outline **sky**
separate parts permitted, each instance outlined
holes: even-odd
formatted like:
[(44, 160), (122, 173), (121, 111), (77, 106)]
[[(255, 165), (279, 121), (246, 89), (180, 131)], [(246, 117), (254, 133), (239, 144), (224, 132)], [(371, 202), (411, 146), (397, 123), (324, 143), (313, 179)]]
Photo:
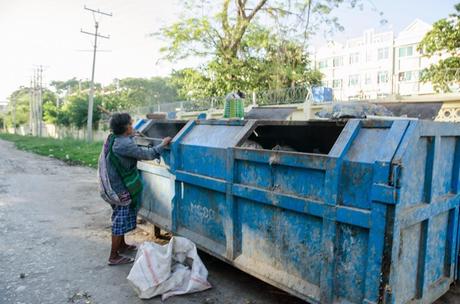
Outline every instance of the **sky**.
[[(16, 89), (21, 86), (28, 86), (35, 66), (44, 65), (43, 77), (45, 86), (52, 80), (65, 80), (75, 77), (79, 79), (89, 79), (91, 75), (92, 53), (87, 51), (92, 49), (92, 37), (81, 33), (80, 29), (90, 32), (94, 31), (93, 15), (88, 11), (84, 10), (84, 6), (113, 13), (112, 17), (98, 17), (100, 23), (99, 32), (104, 35), (110, 35), (110, 39), (100, 39), (97, 47), (105, 52), (97, 52), (95, 81), (108, 85), (114, 78), (166, 76), (173, 70), (196, 64), (197, 60), (192, 59), (178, 64), (159, 60), (162, 56), (159, 51), (163, 43), (160, 38), (148, 35), (179, 19), (183, 7), (180, 0), (124, 0), (0, 0), (0, 102), (5, 100)], [(373, 28), (377, 31), (395, 30), (396, 34), (417, 18), (430, 24), (454, 11), (453, 7), (457, 0), (364, 0), (365, 6), (363, 11), (340, 8), (335, 13), (346, 30), (331, 37), (324, 37), (320, 35), (312, 39), (312, 44), (317, 47), (325, 43), (325, 38), (341, 41), (361, 35), (365, 29)], [(372, 11), (370, 7), (375, 7), (383, 13), (389, 24), (381, 27), (379, 15)]]

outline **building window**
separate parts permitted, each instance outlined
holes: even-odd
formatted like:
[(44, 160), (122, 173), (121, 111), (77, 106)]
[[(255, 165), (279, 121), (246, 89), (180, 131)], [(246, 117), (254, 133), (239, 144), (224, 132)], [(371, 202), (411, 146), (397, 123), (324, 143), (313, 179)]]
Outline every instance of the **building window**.
[(359, 83), (359, 75), (350, 75), (349, 78), (349, 85), (350, 87), (355, 86), (357, 86)]
[(359, 53), (357, 52), (355, 53), (350, 54), (349, 61), (350, 64), (354, 64), (359, 62)]
[(400, 47), (399, 50), (399, 57), (403, 57), (412, 56), (413, 54), (413, 46), (408, 46), (404, 47)]
[(378, 60), (388, 59), (389, 57), (389, 48), (387, 47), (383, 48), (379, 48), (378, 51)]
[(323, 60), (320, 60), (318, 63), (319, 70), (320, 69), (326, 68), (328, 67), (327, 63), (327, 59)]
[(403, 72), (400, 72), (398, 76), (399, 81), (404, 82), (410, 81), (414, 81), (418, 79), (418, 72), (416, 71), (407, 71)]
[(333, 88), (341, 88), (342, 86), (342, 79), (335, 79), (337, 80), (333, 80)]
[(380, 83), (388, 83), (388, 72), (386, 71), (381, 71), (379, 72), (378, 73), (377, 77), (377, 81), (380, 85)]
[(366, 62), (370, 62), (373, 61), (373, 52), (370, 50), (369, 49), (366, 53)]
[(389, 97), (389, 94), (385, 93), (380, 93), (378, 94), (377, 95), (377, 99), (383, 99)]
[(372, 77), (370, 73), (366, 73), (365, 78), (365, 84), (368, 85), (372, 83)]
[(333, 60), (333, 66), (335, 67), (342, 66), (343, 64), (343, 57), (341, 56), (336, 56), (338, 57), (334, 57)]

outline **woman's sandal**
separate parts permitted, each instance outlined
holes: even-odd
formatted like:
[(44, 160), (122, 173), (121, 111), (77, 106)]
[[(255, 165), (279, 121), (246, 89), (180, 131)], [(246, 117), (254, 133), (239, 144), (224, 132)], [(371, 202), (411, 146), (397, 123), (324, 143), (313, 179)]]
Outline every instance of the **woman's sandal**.
[(122, 256), (116, 259), (109, 259), (108, 264), (110, 266), (114, 266), (118, 265), (129, 264), (134, 262), (134, 259), (132, 258)]

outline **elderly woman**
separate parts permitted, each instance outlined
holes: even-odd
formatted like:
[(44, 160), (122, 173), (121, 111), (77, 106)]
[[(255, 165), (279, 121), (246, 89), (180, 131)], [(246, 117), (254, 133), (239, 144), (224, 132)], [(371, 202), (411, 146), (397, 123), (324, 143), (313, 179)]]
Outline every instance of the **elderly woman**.
[(142, 181), (137, 168), (137, 161), (158, 159), (164, 147), (170, 143), (171, 137), (164, 138), (161, 144), (154, 147), (139, 147), (135, 142), (133, 138), (133, 132), (132, 119), (128, 113), (117, 113), (112, 116), (110, 122), (110, 128), (112, 132), (107, 139), (102, 152), (99, 165), (101, 169), (101, 161), (104, 161), (106, 176), (108, 179), (109, 188), (116, 194), (110, 200), (103, 198), (107, 201), (109, 201), (113, 210), (112, 217), (112, 241), (110, 254), (108, 262), (109, 265), (119, 265), (133, 262), (132, 258), (126, 257), (119, 254), (121, 254), (136, 250), (136, 246), (127, 244), (125, 240), (125, 234), (130, 231), (136, 229), (136, 222), (137, 212), (140, 206), (142, 190)]

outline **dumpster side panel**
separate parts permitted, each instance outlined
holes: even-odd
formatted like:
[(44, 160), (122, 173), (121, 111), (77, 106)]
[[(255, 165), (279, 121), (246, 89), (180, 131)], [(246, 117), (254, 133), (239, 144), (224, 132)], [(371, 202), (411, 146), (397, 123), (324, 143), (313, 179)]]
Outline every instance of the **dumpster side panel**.
[(322, 170), (309, 169), (275, 165), (272, 167), (273, 189), (288, 194), (294, 194), (296, 195), (310, 198), (314, 200), (321, 201), (324, 196), (324, 192), (325, 172)]
[[(182, 200), (180, 201), (178, 223), (178, 229), (186, 229), (223, 245), (225, 245), (226, 241), (223, 224), (223, 210), (226, 200), (225, 193), (214, 191), (187, 183), (182, 183), (183, 190), (181, 190), (181, 194)], [(208, 244), (200, 244), (204, 246)]]
[(438, 159), (436, 161), (436, 166), (434, 169), (438, 172), (435, 172), (435, 176), (438, 179), (433, 183), (432, 190), (432, 195), (433, 199), (446, 194), (450, 192), (452, 188), (453, 175), (452, 175), (455, 155), (456, 141), (456, 137), (441, 137), (440, 139)]
[[(274, 206), (265, 205), (242, 198), (237, 200), (238, 211), (237, 226), (240, 241), (239, 252), (237, 260), (247, 267), (258, 273), (276, 281), (281, 281), (288, 286), (296, 281), (289, 281), (286, 274), (297, 277), (299, 281), (307, 281), (311, 284), (310, 291), (316, 294), (317, 299), (320, 273), (322, 222), (321, 218), (286, 210), (281, 210)], [(304, 285), (289, 286), (301, 292)], [(272, 268), (274, 271), (265, 271)]]
[(364, 163), (344, 161), (342, 169), (342, 175), (347, 177), (343, 178), (340, 185), (341, 189), (340, 203), (347, 206), (364, 209), (370, 209), (371, 204), (370, 197), (370, 193), (367, 189), (371, 189), (373, 181), (373, 165)]
[(235, 172), (236, 170), (235, 179), (235, 183), (240, 184), (244, 184), (250, 186), (258, 186), (262, 188), (270, 188), (272, 184), (272, 180), (266, 177), (270, 176), (271, 168), (262, 163), (254, 163), (247, 160), (237, 160), (235, 166)]
[(384, 141), (389, 131), (389, 128), (362, 128), (352, 144), (344, 159), (341, 175), (345, 177), (341, 179), (339, 204), (356, 208), (367, 209), (371, 209), (370, 191), (367, 191), (372, 188), (373, 178), (373, 167), (377, 157), (382, 149), (382, 141)]
[(227, 156), (226, 148), (235, 145), (244, 126), (240, 125), (203, 125), (195, 125), (184, 137), (180, 144), (180, 161), (176, 169), (185, 171), (196, 174), (199, 174), (215, 178), (225, 179), (227, 175)]
[(445, 271), (446, 258), (447, 254), (446, 250), (448, 249), (447, 242), (447, 236), (449, 228), (449, 212), (444, 212), (437, 215), (430, 219), (430, 223), (432, 231), (430, 231), (434, 237), (428, 238), (427, 251), (427, 256), (426, 271), (425, 275), (427, 276), (426, 280), (431, 283), (435, 282), (439, 279), (444, 277), (446, 275), (451, 276), (443, 271)]
[(160, 175), (145, 171), (142, 174), (145, 189), (143, 199), (142, 207), (148, 211), (156, 214), (165, 219), (170, 219), (171, 209), (170, 202), (174, 194), (172, 191), (173, 190), (171, 186), (172, 182), (170, 178)]
[(420, 186), (420, 182), (425, 180), (425, 176), (427, 168), (427, 154), (431, 145), (427, 138), (420, 138), (414, 145), (413, 150), (411, 153), (412, 157), (408, 157), (403, 167), (408, 169), (402, 171), (402, 179), (406, 187), (412, 189), (412, 191), (401, 191), (400, 204), (400, 208), (409, 208), (412, 206), (416, 206), (424, 201), (424, 188)]
[(335, 296), (340, 299), (355, 303), (362, 303), (364, 296), (364, 288), (366, 272), (367, 255), (369, 236), (369, 230), (351, 225), (341, 224), (338, 227), (338, 241), (336, 253), (337, 257), (335, 285)]
[[(171, 229), (171, 202), (175, 194), (174, 185), (174, 176), (170, 173), (168, 168), (165, 164), (163, 157), (160, 164), (155, 161), (146, 161), (138, 162), (138, 166), (143, 180), (144, 188), (140, 213), (141, 215), (165, 229)], [(170, 156), (168, 152), (166, 156)]]
[(226, 168), (226, 149), (214, 149), (210, 150), (209, 148), (199, 146), (181, 145), (181, 150), (182, 160), (180, 166), (180, 170), (186, 171), (191, 173), (204, 175), (221, 179), (225, 179), (226, 173), (227, 175)]
[(399, 182), (401, 189), (400, 201), (396, 208), (395, 235), (392, 257), (392, 271), (390, 283), (393, 293), (394, 303), (411, 303), (416, 300), (425, 303), (431, 303), (447, 291), (455, 276), (455, 266), (457, 253), (458, 213), (460, 198), (457, 192), (460, 151), (459, 147), (460, 129), (456, 126), (419, 121), (412, 123), (412, 131), (405, 145), (397, 154), (394, 160), (403, 165)]
[(418, 261), (420, 250), (420, 236), (422, 233), (424, 227), (419, 223), (406, 228), (401, 231), (400, 244), (397, 245), (401, 247), (399, 253), (398, 260), (393, 262), (398, 269), (397, 276), (398, 285), (395, 288), (395, 303), (406, 303), (413, 298), (417, 291), (417, 277)]

